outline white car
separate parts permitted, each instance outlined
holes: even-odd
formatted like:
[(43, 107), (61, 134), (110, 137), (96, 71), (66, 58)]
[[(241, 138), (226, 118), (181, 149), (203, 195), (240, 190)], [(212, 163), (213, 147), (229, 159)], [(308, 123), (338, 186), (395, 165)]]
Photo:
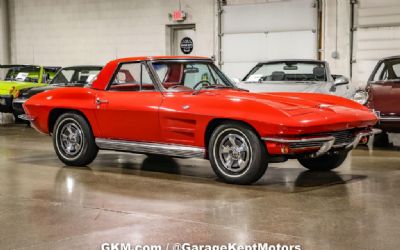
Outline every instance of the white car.
[(331, 75), (328, 63), (324, 61), (314, 60), (280, 60), (268, 61), (259, 63), (244, 77), (242, 81), (234, 80), (239, 88), (247, 89), (251, 92), (305, 92), (331, 94), (345, 97), (351, 99), (354, 94), (349, 85), (349, 81), (346, 77), (339, 75)]

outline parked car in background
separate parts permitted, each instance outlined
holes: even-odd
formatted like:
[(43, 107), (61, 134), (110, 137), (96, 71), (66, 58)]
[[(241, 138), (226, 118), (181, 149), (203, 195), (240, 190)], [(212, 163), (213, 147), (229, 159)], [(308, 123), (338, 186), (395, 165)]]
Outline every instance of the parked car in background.
[(53, 78), (60, 67), (47, 67), (32, 65), (3, 65), (0, 69), (1, 73), (0, 74), (3, 78), (0, 82), (0, 112), (7, 113), (13, 113), (13, 109), (12, 105), (13, 99), (17, 98), (24, 89), (29, 89), (33, 87), (46, 86), (49, 81)]
[(292, 60), (275, 60), (258, 63), (243, 79), (242, 81), (237, 81), (236, 85), (241, 88), (246, 89), (252, 92), (296, 92), (319, 93), (336, 95), (348, 98), (352, 97), (352, 92), (349, 85), (349, 81), (346, 77), (339, 75), (332, 75), (329, 68), (329, 65), (326, 61), (298, 59), (294, 59)]
[(52, 135), (55, 151), (59, 158), (64, 164), (74, 166), (85, 166), (95, 159), (99, 149), (112, 150), (187, 158), (197, 157), (209, 159), (215, 174), (228, 183), (247, 184), (254, 182), (263, 176), (270, 162), (281, 162), (291, 158), (296, 159), (307, 169), (325, 171), (339, 167), (347, 157), (349, 151), (360, 143), (365, 142), (375, 131), (371, 128), (377, 121), (376, 116), (364, 106), (350, 100), (336, 96), (311, 93), (251, 93), (235, 87), (227, 77), (216, 67), (211, 59), (196, 57), (135, 57), (115, 60), (108, 63), (100, 73), (90, 88), (66, 88), (56, 89), (35, 95), (25, 102), (26, 119), (40, 132)]
[(97, 75), (101, 70), (103, 66), (72, 66), (70, 67), (65, 67), (58, 71), (58, 72), (50, 82), (48, 85), (41, 87), (26, 88), (20, 91), (18, 98), (13, 100), (13, 110), (16, 115), (24, 114), (23, 106), (22, 106), (25, 101), (34, 95), (39, 93), (58, 88), (65, 87), (82, 87), (86, 86), (94, 80)]
[(369, 78), (366, 88), (364, 90), (360, 90), (355, 93), (354, 99), (358, 99), (359, 103), (364, 104), (369, 108), (375, 112), (379, 120), (377, 126), (383, 130), (383, 133), (376, 137), (376, 141), (375, 145), (382, 146), (388, 144), (388, 137), (387, 132), (400, 133), (400, 56), (394, 56), (392, 57), (384, 58), (378, 62)]

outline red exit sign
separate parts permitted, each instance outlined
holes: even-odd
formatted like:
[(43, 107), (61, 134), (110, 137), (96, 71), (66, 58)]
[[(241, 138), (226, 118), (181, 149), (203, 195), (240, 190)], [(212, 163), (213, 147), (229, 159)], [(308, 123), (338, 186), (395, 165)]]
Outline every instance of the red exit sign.
[(172, 20), (174, 21), (181, 22), (179, 21), (184, 21), (186, 18), (186, 13), (183, 11), (179, 10), (175, 10), (174, 12), (173, 10), (171, 17), (172, 15)]

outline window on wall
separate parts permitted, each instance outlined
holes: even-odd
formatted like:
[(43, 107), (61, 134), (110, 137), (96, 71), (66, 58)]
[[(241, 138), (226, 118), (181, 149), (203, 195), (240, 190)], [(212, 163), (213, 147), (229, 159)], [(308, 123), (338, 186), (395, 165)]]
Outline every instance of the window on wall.
[(132, 63), (125, 63), (120, 66), (108, 90), (115, 91), (155, 91), (154, 83), (153, 83), (146, 65), (142, 62), (136, 62)]

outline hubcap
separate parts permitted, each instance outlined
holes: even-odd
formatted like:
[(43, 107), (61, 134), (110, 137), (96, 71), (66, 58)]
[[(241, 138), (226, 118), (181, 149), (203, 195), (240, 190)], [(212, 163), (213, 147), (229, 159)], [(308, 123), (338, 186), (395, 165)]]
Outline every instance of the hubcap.
[(219, 156), (222, 163), (224, 167), (230, 171), (235, 172), (239, 172), (245, 169), (248, 165), (250, 158), (250, 151), (249, 146), (246, 140), (241, 135), (235, 134), (227, 134), (221, 141), (219, 148)]
[(83, 142), (83, 135), (81, 130), (79, 126), (73, 123), (66, 123), (62, 128), (60, 134), (60, 145), (62, 150), (69, 156), (75, 156), (79, 153), (82, 148)]

